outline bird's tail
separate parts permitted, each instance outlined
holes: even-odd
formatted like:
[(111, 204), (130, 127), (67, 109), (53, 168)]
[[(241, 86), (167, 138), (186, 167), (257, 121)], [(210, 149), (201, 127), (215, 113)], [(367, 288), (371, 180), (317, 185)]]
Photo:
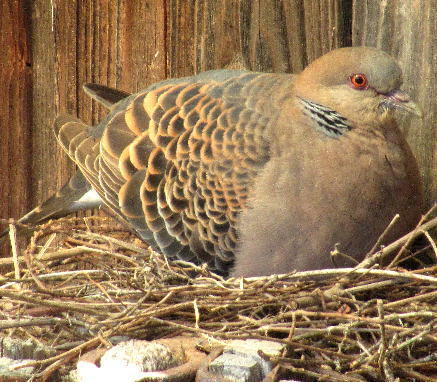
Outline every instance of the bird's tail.
[[(20, 233), (33, 232), (32, 226), (42, 223), (53, 218), (60, 218), (76, 211), (92, 209), (100, 206), (102, 202), (82, 173), (78, 170), (62, 188), (48, 199), (19, 219), (17, 223), (27, 225), (27, 227), (19, 226), (18, 229)], [(9, 227), (0, 234), (0, 243), (6, 238), (9, 232)]]

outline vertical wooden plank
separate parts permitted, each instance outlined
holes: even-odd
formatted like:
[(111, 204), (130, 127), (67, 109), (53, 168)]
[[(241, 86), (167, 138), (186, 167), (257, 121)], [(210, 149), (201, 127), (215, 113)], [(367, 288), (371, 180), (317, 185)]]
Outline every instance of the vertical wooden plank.
[[(9, 199), (13, 196), (21, 201), (21, 208), (11, 205), (10, 210), (2, 209), (2, 217), (18, 217), (47, 198), (63, 184), (74, 171), (74, 165), (57, 144), (52, 132), (51, 126), (56, 115), (60, 113), (68, 113), (79, 117), (88, 123), (96, 123), (107, 111), (92, 100), (81, 90), (85, 82), (95, 82), (134, 91), (165, 77), (164, 24), (164, 4), (160, 1), (138, 1), (76, 0), (68, 2), (60, 0), (34, 0), (28, 13), (32, 16), (32, 23), (26, 22), (31, 28), (33, 70), (30, 79), (34, 84), (33, 93), (27, 95), (34, 108), (22, 108), (33, 115), (32, 139), (25, 143), (18, 130), (3, 140), (11, 145), (2, 144), (0, 149), (7, 153), (14, 146), (17, 159), (10, 156), (1, 162), (7, 167), (9, 162), (19, 163), (29, 175), (23, 177), (23, 170), (14, 170), (14, 176), (3, 170), (1, 174), (6, 180), (1, 190)], [(27, 198), (27, 191), (12, 193), (19, 183), (28, 182), (31, 190)], [(9, 67), (15, 68), (14, 59), (3, 56)], [(19, 123), (19, 118), (14, 118), (20, 128), (27, 132), (25, 123)], [(25, 76), (16, 74), (8, 74), (12, 78), (16, 77), (24, 80)], [(24, 150), (33, 150), (33, 155), (19, 154)], [(23, 44), (22, 36), (15, 36), (18, 44)], [(11, 45), (11, 41), (4, 41), (7, 46)], [(8, 116), (2, 111), (2, 117)]]
[(289, 72), (294, 70), (289, 65), (290, 48), (288, 44), (287, 38), (284, 8), (281, 6), (282, 2), (277, 0), (267, 0), (263, 1), (246, 2), (245, 6), (242, 10), (243, 14), (250, 14), (250, 23), (242, 30), (243, 36), (248, 33), (247, 37), (243, 37), (243, 40), (248, 42), (247, 48), (242, 48), (249, 51), (249, 61), (251, 69), (255, 70), (277, 72)]
[[(52, 123), (55, 117), (55, 90), (54, 41), (52, 29), (52, 8), (50, 2), (43, 0), (35, 0), (31, 5), (31, 47), (33, 67), (32, 74), (32, 81), (33, 85), (32, 92), (32, 139), (31, 146), (32, 150), (31, 177), (31, 208), (54, 193), (66, 178), (67, 160), (64, 155), (60, 152), (51, 128)], [(51, 166), (49, 171), (48, 163), (52, 164), (56, 163), (56, 166)]]
[(401, 125), (416, 156), (424, 179), (427, 205), (430, 206), (437, 199), (437, 187), (435, 181), (437, 174), (437, 134), (436, 84), (435, 80), (437, 73), (435, 38), (437, 31), (435, 2), (426, 0), (407, 0), (400, 2), (392, 2), (373, 0), (355, 0), (353, 10), (353, 44), (373, 46), (380, 48), (390, 53), (397, 58), (403, 70), (404, 76), (404, 87), (423, 109), (424, 118), (401, 118)]
[(304, 0), (304, 15), (305, 21), (306, 51), (309, 62), (326, 53), (336, 48), (350, 45), (350, 26), (351, 22), (350, 13), (350, 1), (330, 0), (320, 0), (316, 1), (310, 0)]
[[(284, 72), (298, 71), (303, 68), (306, 58), (302, 54), (302, 49), (305, 45), (304, 36), (301, 29), (303, 13), (300, 0), (229, 0), (224, 2), (217, 0), (202, 0), (182, 2), (175, 0), (170, 0), (168, 8), (169, 20), (168, 35), (169, 57), (170, 67), (169, 74), (173, 75), (171, 68), (180, 68), (189, 65), (193, 61), (195, 72), (230, 66), (245, 67), (252, 70), (258, 70)], [(194, 73), (187, 68), (182, 74), (179, 70), (178, 75)], [(291, 33), (287, 27), (294, 28)]]
[(252, 1), (242, 0), (229, 0), (224, 2), (217, 0), (191, 0), (187, 1), (169, 0), (167, 4), (167, 23), (166, 44), (168, 53), (167, 66), (167, 77), (176, 77), (193, 74), (198, 72), (230, 66), (235, 67), (251, 67), (249, 50), (250, 32), (246, 31), (251, 24), (250, 14), (252, 7)]
[(241, 13), (240, 2), (236, 0), (230, 0), (225, 2), (200, 0), (196, 2), (195, 13), (193, 16), (195, 18), (194, 45), (194, 53), (193, 61), (196, 73), (211, 69), (222, 68), (229, 65), (245, 67), (247, 64), (241, 54), (242, 46), (240, 24)]
[(28, 12), (25, 8), (25, 1), (21, 0), (0, 1), (0, 52), (0, 108), (0, 218), (18, 217), (30, 207), (30, 181), (31, 133), (31, 111), (32, 107), (31, 96), (31, 71), (32, 65), (30, 52), (29, 29), (30, 21), (27, 16)]
[(290, 72), (300, 72), (308, 64), (307, 60), (305, 35), (304, 20), (304, 15), (303, 0), (287, 0), (282, 3), (284, 14), (285, 15), (284, 19), (287, 36), (287, 43), (289, 47), (289, 52)]
[(141, 1), (122, 0), (119, 7), (118, 28), (116, 41), (112, 40), (110, 43), (116, 43), (117, 47), (117, 59), (115, 63), (117, 72), (117, 87), (129, 91), (134, 92), (144, 88), (150, 84), (166, 78), (167, 53), (165, 44), (166, 16), (165, 2), (153, 0)]
[(116, 85), (115, 67), (110, 60), (115, 61), (116, 44), (111, 44), (111, 39), (117, 36), (115, 32), (117, 25), (117, 7), (106, 1), (77, 1), (65, 2), (58, 0), (49, 1), (43, 0), (31, 1), (32, 27), (32, 58), (34, 63), (33, 78), (33, 115), (34, 119), (32, 146), (34, 153), (32, 157), (32, 207), (43, 201), (63, 185), (74, 171), (74, 165), (57, 143), (51, 128), (55, 116), (60, 113), (67, 113), (78, 116), (88, 123), (97, 122), (104, 109), (88, 98), (81, 89), (84, 82), (95, 82)]
[(118, 7), (116, 2), (109, 2), (101, 0), (77, 0), (66, 2), (59, 0), (53, 0), (53, 18), (54, 22), (53, 29), (55, 45), (55, 61), (57, 104), (58, 112), (66, 112), (77, 116), (89, 123), (95, 122), (104, 110), (92, 101), (82, 90), (83, 83), (94, 82), (116, 86), (116, 72), (113, 68), (116, 61), (117, 51), (116, 47)]
[[(195, 18), (195, 53), (194, 57), (196, 71), (200, 71), (227, 66), (236, 58), (247, 67), (252, 70), (283, 72), (299, 72), (312, 60), (333, 48), (346, 45), (350, 40), (350, 1), (330, 0), (309, 1), (303, 0), (230, 0), (225, 2), (216, 0), (197, 0), (192, 8), (192, 2), (186, 2), (182, 12), (182, 3), (172, 0), (169, 13), (176, 15), (185, 14)], [(181, 25), (169, 23), (169, 30), (173, 33), (191, 33), (191, 29), (181, 29)], [(169, 59), (175, 58), (171, 52), (178, 54), (177, 49), (171, 47), (175, 46), (170, 38)], [(182, 38), (175, 38), (174, 41), (183, 41), (188, 48), (189, 35)], [(188, 13), (193, 7), (196, 15)]]
[(195, 40), (198, 33), (199, 26), (195, 16), (198, 9), (202, 7), (202, 2), (195, 0), (168, 0), (166, 3), (166, 36), (165, 34), (167, 58), (166, 56), (166, 77), (177, 77), (195, 74), (195, 57), (196, 53), (195, 46)]

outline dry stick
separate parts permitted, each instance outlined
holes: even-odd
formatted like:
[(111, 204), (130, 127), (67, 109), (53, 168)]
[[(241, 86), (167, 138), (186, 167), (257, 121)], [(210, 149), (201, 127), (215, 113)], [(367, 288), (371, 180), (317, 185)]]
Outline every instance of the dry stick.
[[(365, 322), (370, 324), (379, 325), (394, 319), (409, 317), (423, 316), (432, 318), (437, 317), (437, 313), (431, 312), (412, 312), (396, 314), (386, 315), (384, 321), (378, 318), (368, 317), (362, 317), (351, 314), (347, 314), (334, 312), (317, 312), (301, 310), (300, 309), (291, 312), (283, 313), (282, 317), (289, 317), (293, 314), (305, 317), (328, 318), (336, 318), (341, 320), (345, 320), (351, 322), (358, 321)], [(386, 325), (386, 328), (397, 330), (400, 328), (393, 325)]]
[(397, 306), (402, 305), (406, 306), (408, 304), (412, 302), (416, 302), (428, 299), (437, 298), (437, 291), (433, 291), (433, 292), (423, 294), (412, 297), (407, 298), (384, 304), (384, 308), (387, 309), (393, 308)]
[[(289, 330), (287, 338), (288, 341), (291, 341), (294, 336), (296, 328), (296, 315), (292, 315), (292, 318), (291, 327)], [(271, 371), (272, 376), (271, 380), (274, 381), (276, 380), (280, 369), (280, 365), (279, 364)], [(288, 353), (289, 349), (289, 346), (286, 346), (281, 352), (281, 357), (285, 358)]]
[[(316, 371), (311, 371), (306, 368), (295, 367), (291, 365), (288, 365), (284, 367), (291, 372), (296, 374), (303, 375), (307, 377), (310, 377), (312, 381), (313, 380), (337, 382), (342, 382), (346, 381), (348, 382), (352, 382), (351, 380), (347, 379), (343, 376), (341, 377), (343, 378), (338, 378), (330, 377), (330, 380), (326, 379), (326, 374), (322, 374)], [(353, 382), (357, 381), (359, 380), (353, 380), (355, 381)]]
[(20, 279), (20, 267), (18, 259), (18, 249), (16, 239), (17, 238), (15, 225), (11, 224), (9, 226), (9, 235), (11, 244), (13, 259), (14, 268), (15, 276), (16, 279)]
[(195, 316), (195, 328), (199, 329), (200, 315), (196, 299), (193, 300), (193, 305)]
[(389, 286), (394, 285), (399, 283), (399, 280), (393, 279), (388, 279), (390, 280), (385, 280), (357, 286), (355, 287), (351, 287), (343, 290), (343, 294), (351, 294), (360, 293), (368, 291), (374, 291), (377, 289), (385, 288)]
[[(24, 224), (19, 222), (15, 219), (11, 218), (6, 219), (2, 218), (0, 218), (0, 224), (6, 224), (10, 226), (11, 225), (17, 226), (21, 228), (21, 227), (26, 228), (30, 226), (28, 224)], [(10, 230), (10, 227), (9, 228)]]
[(114, 257), (114, 258), (122, 260), (129, 263), (130, 264), (135, 267), (138, 267), (138, 263), (133, 259), (128, 256), (107, 249), (102, 245), (87, 242), (83, 240), (73, 239), (69, 239), (70, 243), (75, 245), (78, 244), (83, 247), (88, 248), (93, 250), (89, 252), (94, 252), (94, 254), (98, 254), (101, 255)]
[(380, 344), (378, 352), (379, 353), (378, 362), (379, 369), (382, 370), (384, 369), (383, 366), (385, 359), (385, 353), (387, 344), (386, 333), (384, 322), (384, 316), (383, 303), (381, 299), (377, 299), (377, 303), (378, 317), (379, 318), (381, 322), (380, 327)]
[[(435, 203), (429, 211), (423, 216), (421, 218), (416, 228), (413, 232), (413, 233), (404, 244), (402, 247), (390, 263), (387, 268), (390, 268), (394, 266), (398, 261), (401, 257), (403, 253), (408, 246), (422, 231), (426, 231), (431, 228), (425, 228), (425, 224), (421, 224), (428, 219), (437, 207), (437, 203)], [(435, 218), (428, 223), (430, 223), (433, 221), (437, 221), (437, 218)]]
[[(82, 254), (88, 252), (96, 252), (96, 250), (88, 247), (82, 246), (72, 248), (59, 250), (55, 252), (49, 252), (44, 254), (37, 259), (40, 261), (51, 261), (65, 258), (74, 257), (75, 255)], [(13, 260), (9, 258), (0, 258), (0, 266), (7, 266), (12, 264)], [(25, 262), (24, 256), (18, 256), (17, 260), (21, 263)]]
[(393, 363), (396, 367), (403, 368), (425, 367), (432, 367), (437, 370), (437, 363), (436, 365), (437, 358), (437, 354), (431, 354), (427, 356), (426, 357), (426, 361), (419, 360), (415, 360), (411, 362), (405, 363), (401, 363), (393, 361)]
[[(93, 279), (88, 275), (86, 275), (86, 277), (90, 284), (94, 285), (111, 303), (116, 304), (116, 303), (113, 298), (109, 295), (106, 289), (99, 283)], [(117, 305), (119, 305), (118, 303)]]
[(81, 306), (78, 306), (78, 304), (75, 304), (70, 301), (68, 303), (64, 302), (49, 301), (40, 298), (34, 297), (28, 295), (23, 292), (18, 293), (0, 289), (0, 297), (7, 297), (13, 300), (23, 301), (37, 306), (47, 306), (57, 308), (64, 310), (69, 310), (92, 315), (101, 316), (107, 316), (107, 312), (92, 309)]
[[(419, 281), (428, 282), (433, 284), (437, 284), (437, 278), (435, 277), (418, 274), (411, 272), (399, 272), (390, 270), (374, 269), (339, 268), (337, 269), (328, 269), (312, 271), (299, 272), (292, 274), (286, 276), (287, 281), (296, 280), (302, 281), (305, 280), (324, 280), (335, 277), (355, 274), (362, 275), (362, 274), (376, 276), (395, 278), (408, 281)], [(253, 277), (245, 279), (251, 281), (257, 279), (269, 279), (265, 276), (263, 277)], [(437, 224), (437, 217), (436, 222)]]
[(364, 353), (366, 354), (363, 354), (359, 355), (356, 359), (351, 362), (350, 367), (351, 369), (355, 369), (364, 363), (370, 363), (371, 361), (377, 354), (378, 353), (374, 351), (379, 347), (379, 343), (378, 342), (371, 345)]
[(131, 306), (126, 308), (124, 311), (113, 313), (110, 314), (110, 320), (116, 321), (120, 321), (121, 318), (133, 316), (135, 313), (144, 302), (149, 296), (149, 294), (145, 294), (136, 302)]
[(369, 252), (366, 254), (365, 258), (366, 258), (374, 253), (375, 251), (380, 245), (383, 240), (391, 229), (398, 221), (400, 217), (399, 213), (398, 215), (397, 213), (389, 224), (385, 229)]
[(122, 248), (128, 249), (140, 254), (143, 254), (148, 251), (148, 250), (123, 241), (105, 235), (97, 234), (89, 232), (80, 232), (75, 231), (74, 236), (87, 239), (92, 239), (103, 240), (116, 245)]
[[(350, 324), (340, 324), (331, 326), (324, 328), (296, 328), (295, 331), (296, 334), (293, 338), (294, 341), (310, 338), (315, 336), (328, 335), (335, 333), (341, 334), (346, 333), (373, 333), (380, 332), (380, 329), (376, 328), (360, 327), (355, 327), (363, 324), (361, 321), (357, 321)], [(254, 329), (260, 333), (266, 333), (268, 332), (289, 334), (291, 330), (289, 326), (282, 326), (267, 325)], [(399, 332), (404, 331), (408, 331), (408, 329), (399, 327)]]
[[(361, 263), (356, 266), (356, 268), (367, 268), (384, 258), (388, 255), (393, 252), (401, 246), (409, 243), (422, 233), (420, 231), (427, 231), (437, 226), (437, 218), (435, 218), (430, 221), (419, 226), (415, 229), (401, 238), (390, 244), (374, 254), (369, 257), (364, 259)], [(433, 210), (431, 208), (430, 212)], [(429, 213), (425, 215), (426, 217)]]
[(384, 375), (387, 382), (397, 382), (397, 380), (396, 380), (393, 372), (387, 359), (384, 359), (380, 366), (380, 370), (382, 370)]
[[(54, 280), (58, 279), (63, 280), (70, 279), (78, 276), (95, 275), (105, 275), (106, 272), (102, 270), (79, 270), (77, 271), (72, 271), (54, 272), (50, 274), (44, 274), (38, 275), (38, 279), (50, 280)], [(5, 288), (6, 286), (10, 286), (16, 283), (21, 283), (31, 281), (33, 280), (32, 277), (23, 277), (19, 280), (11, 279), (6, 279), (0, 280), (4, 282), (8, 282), (8, 285), (3, 285), (0, 290)]]
[(436, 381), (434, 377), (430, 377), (417, 372), (413, 370), (410, 370), (407, 368), (403, 369), (402, 368), (402, 373), (403, 373), (407, 375), (414, 380), (422, 382), (434, 382)]
[(78, 353), (87, 348), (96, 345), (100, 342), (100, 337), (96, 337), (83, 343), (65, 352), (52, 357), (41, 360), (33, 361), (27, 362), (29, 363), (24, 363), (14, 367), (15, 370), (20, 368), (40, 366), (48, 364), (63, 359), (66, 357), (74, 356)]
[[(48, 293), (52, 292), (37, 276), (34, 271), (32, 265), (31, 256), (29, 253), (25, 252), (25, 254), (24, 258), (27, 268), (27, 270), (31, 277), (34, 282), (39, 290), (44, 292), (48, 292)], [(48, 243), (49, 242), (53, 241), (55, 234), (54, 234), (49, 237)]]
[(35, 260), (39, 260), (45, 254), (47, 250), (50, 246), (56, 237), (56, 233), (53, 233), (53, 234), (49, 236), (48, 240), (46, 241), (41, 249), (38, 253), (34, 255)]
[(422, 231), (422, 232), (428, 240), (430, 243), (433, 249), (436, 260), (437, 260), (437, 246), (435, 242), (427, 231)]
[(12, 328), (20, 328), (25, 327), (38, 326), (55, 325), (63, 323), (69, 324), (71, 322), (67, 320), (59, 318), (31, 318), (33, 319), (23, 320), (22, 319), (16, 320), (0, 320), (0, 330), (4, 330)]
[(437, 263), (436, 265), (432, 265), (428, 267), (424, 268), (417, 269), (413, 271), (414, 273), (419, 274), (425, 273), (426, 274), (436, 274), (437, 272)]
[(40, 382), (45, 382), (51, 377), (53, 373), (63, 365), (66, 364), (76, 357), (76, 354), (69, 354), (69, 355), (52, 363), (41, 373), (40, 374), (41, 377)]
[(393, 352), (401, 350), (406, 347), (410, 346), (416, 342), (423, 340), (428, 334), (432, 332), (433, 328), (432, 323), (430, 323), (429, 325), (428, 323), (428, 328), (424, 330), (420, 333), (413, 337), (406, 340), (394, 348), (389, 350), (389, 353), (393, 353)]

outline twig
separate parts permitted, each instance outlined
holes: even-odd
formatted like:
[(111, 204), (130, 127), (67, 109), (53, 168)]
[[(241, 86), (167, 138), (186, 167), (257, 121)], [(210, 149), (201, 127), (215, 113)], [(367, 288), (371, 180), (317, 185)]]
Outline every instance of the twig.
[[(437, 208), (437, 203), (435, 203), (429, 211), (423, 216), (421, 218), (415, 230), (411, 233), (409, 238), (403, 243), (403, 245), (399, 251), (387, 267), (389, 268), (393, 267), (398, 261), (401, 257), (404, 251), (408, 246), (417, 236), (421, 234), (422, 231), (427, 231), (437, 225), (437, 217), (427, 223), (427, 224), (421, 224), (427, 220)], [(435, 224), (428, 224), (433, 223)]]
[(18, 250), (16, 238), (17, 238), (16, 232), (16, 228), (14, 224), (10, 224), (9, 227), (9, 235), (11, 244), (12, 252), (12, 256), (14, 267), (15, 277), (16, 279), (20, 279), (20, 265), (18, 259)]
[[(325, 280), (332, 277), (337, 277), (345, 275), (352, 275), (354, 274), (359, 275), (364, 274), (374, 276), (379, 276), (391, 278), (397, 278), (401, 280), (413, 280), (429, 282), (433, 284), (437, 284), (437, 278), (435, 277), (422, 275), (409, 272), (399, 272), (391, 270), (370, 269), (344, 268), (340, 268), (338, 269), (327, 269), (312, 271), (299, 272), (292, 274), (279, 275), (290, 281), (295, 280), (303, 281), (304, 280)], [(251, 277), (244, 279), (247, 281), (265, 280), (269, 277)]]
[(385, 366), (386, 354), (386, 349), (387, 343), (385, 326), (384, 313), (383, 303), (381, 299), (377, 299), (377, 304), (378, 316), (381, 322), (380, 327), (380, 344), (378, 352), (378, 363), (380, 370), (386, 370)]
[[(356, 268), (367, 268), (378, 262), (382, 260), (397, 249), (402, 246), (406, 247), (408, 243), (409, 243), (421, 234), (422, 231), (427, 231), (437, 226), (437, 218), (435, 218), (430, 221), (419, 226), (414, 230), (372, 255), (364, 259), (361, 263), (356, 266)], [(394, 263), (393, 260), (389, 267)], [(430, 215), (429, 214), (425, 215), (426, 216)], [(421, 222), (423, 222), (422, 217)]]
[(33, 296), (25, 295), (24, 292), (13, 292), (5, 290), (0, 290), (0, 297), (7, 297), (13, 300), (24, 301), (33, 305), (40, 306), (47, 306), (57, 308), (64, 310), (74, 311), (84, 313), (90, 314), (98, 317), (104, 315), (105, 317), (108, 313), (97, 310), (92, 309), (69, 302), (67, 306), (64, 302), (49, 301)]
[[(392, 220), (377, 240), (374, 245), (364, 258), (366, 258), (373, 254), (375, 251), (380, 245), (382, 241), (383, 241), (387, 234), (392, 228), (399, 220), (400, 219), (400, 215), (398, 214), (396, 214), (393, 218)], [(360, 266), (360, 267), (364, 267), (361, 263)]]
[[(55, 252), (50, 252), (42, 254), (38, 259), (40, 261), (51, 261), (58, 260), (71, 257), (89, 252), (96, 252), (96, 250), (85, 246), (79, 246), (72, 248), (66, 249), (62, 249)], [(6, 258), (0, 258), (0, 266), (7, 266), (12, 264), (13, 260)], [(24, 256), (18, 256), (16, 260), (20, 263), (24, 263)]]
[(430, 235), (428, 231), (420, 231), (423, 233), (430, 243), (433, 249), (435, 260), (437, 260), (437, 246), (435, 242), (431, 236)]
[(411, 303), (414, 302), (422, 301), (426, 300), (430, 300), (434, 298), (437, 298), (437, 291), (433, 291), (433, 292), (426, 293), (419, 295), (407, 298), (384, 304), (385, 309), (392, 309), (398, 306), (406, 306)]
[(37, 326), (56, 325), (62, 323), (67, 323), (68, 321), (64, 319), (58, 318), (31, 318), (33, 319), (25, 320), (20, 319), (18, 320), (0, 320), (0, 330), (4, 330), (12, 328), (20, 328), (33, 326)]

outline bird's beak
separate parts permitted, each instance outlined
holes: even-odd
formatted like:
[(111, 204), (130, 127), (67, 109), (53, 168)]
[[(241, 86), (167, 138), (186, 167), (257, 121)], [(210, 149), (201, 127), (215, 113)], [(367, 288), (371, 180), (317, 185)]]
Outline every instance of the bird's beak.
[(388, 93), (384, 94), (385, 99), (382, 102), (382, 106), (392, 109), (397, 109), (406, 112), (411, 113), (421, 118), (422, 116), (422, 112), (420, 108), (416, 103), (412, 101), (410, 97), (406, 92), (399, 90), (395, 90)]

